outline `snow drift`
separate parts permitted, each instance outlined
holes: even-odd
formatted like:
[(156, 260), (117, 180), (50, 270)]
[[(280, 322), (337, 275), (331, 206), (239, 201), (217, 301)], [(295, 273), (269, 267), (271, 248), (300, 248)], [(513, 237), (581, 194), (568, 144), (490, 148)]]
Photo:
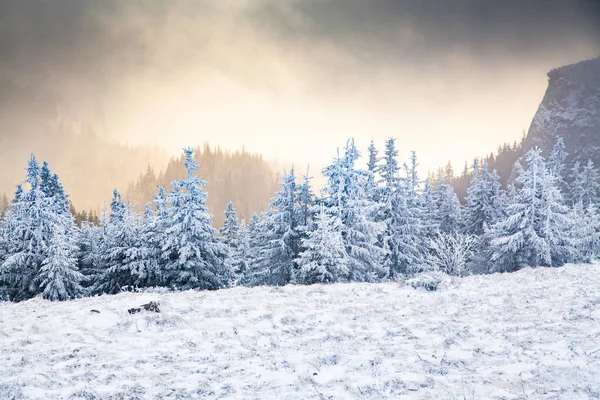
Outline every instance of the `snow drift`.
[[(522, 270), (516, 273), (456, 278), (438, 292), (417, 291), (399, 283), (371, 284), (346, 284), (226, 289), (214, 292), (166, 292), (122, 293), (59, 303), (35, 299), (20, 303), (0, 303), (0, 399), (210, 398), (267, 399), (411, 398), (488, 399), (600, 397), (600, 264)], [(143, 312), (131, 315), (126, 310), (152, 300), (160, 301), (161, 313)]]

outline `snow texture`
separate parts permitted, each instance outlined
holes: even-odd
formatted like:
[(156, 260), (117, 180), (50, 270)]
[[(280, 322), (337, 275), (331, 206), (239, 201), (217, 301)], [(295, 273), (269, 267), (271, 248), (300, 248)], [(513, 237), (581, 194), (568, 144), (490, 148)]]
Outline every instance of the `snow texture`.
[[(0, 399), (173, 399), (177, 398), (290, 399), (525, 399), (600, 398), (600, 264), (588, 265), (568, 265), (562, 268), (526, 268), (515, 273), (453, 278), (437, 292), (418, 291), (398, 283), (370, 284), (365, 283), (251, 288), (240, 287), (212, 292), (189, 291), (176, 293), (161, 291), (107, 295), (64, 302), (51, 302), (37, 298), (20, 303), (0, 303)], [(152, 300), (160, 301), (161, 314), (143, 311), (131, 316), (126, 310)]]

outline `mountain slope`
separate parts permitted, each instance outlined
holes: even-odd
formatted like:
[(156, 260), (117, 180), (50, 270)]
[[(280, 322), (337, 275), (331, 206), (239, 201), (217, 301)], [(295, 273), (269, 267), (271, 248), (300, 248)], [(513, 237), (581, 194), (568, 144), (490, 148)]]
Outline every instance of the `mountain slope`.
[(554, 69), (548, 73), (549, 82), (547, 90), (537, 112), (534, 117), (524, 144), (524, 152), (535, 146), (539, 146), (544, 150), (546, 155), (550, 154), (551, 149), (555, 142), (557, 137), (562, 136), (565, 140), (566, 147), (569, 154), (568, 163), (579, 161), (584, 164), (588, 159), (592, 159), (596, 165), (600, 167), (600, 57)]
[[(36, 299), (17, 304), (0, 303), (0, 398), (54, 399), (157, 398), (220, 398), (353, 399), (357, 398), (430, 399), (598, 398), (600, 391), (600, 264), (522, 270), (516, 273), (476, 276), (456, 280), (439, 292), (418, 291), (395, 283), (239, 288), (208, 292), (121, 294), (54, 303)], [(127, 309), (151, 300), (159, 300), (162, 313), (128, 314)]]

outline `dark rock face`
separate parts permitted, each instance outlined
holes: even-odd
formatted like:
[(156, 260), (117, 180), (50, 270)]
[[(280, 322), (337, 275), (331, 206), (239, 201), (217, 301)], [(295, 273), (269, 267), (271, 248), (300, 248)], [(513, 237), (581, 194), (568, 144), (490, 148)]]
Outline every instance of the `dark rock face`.
[(534, 117), (524, 144), (524, 152), (535, 146), (542, 148), (546, 157), (550, 155), (557, 137), (563, 136), (568, 154), (567, 165), (569, 169), (575, 161), (585, 164), (589, 158), (600, 169), (600, 57), (555, 69), (548, 72), (549, 84), (547, 90), (537, 112)]

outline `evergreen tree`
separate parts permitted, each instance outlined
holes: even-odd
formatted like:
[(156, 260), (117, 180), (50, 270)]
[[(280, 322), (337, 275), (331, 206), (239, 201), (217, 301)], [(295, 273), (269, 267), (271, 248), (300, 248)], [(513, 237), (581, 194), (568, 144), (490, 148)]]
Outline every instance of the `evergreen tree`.
[(169, 226), (169, 219), (168, 202), (164, 187), (160, 186), (154, 198), (154, 204), (155, 212), (151, 211), (150, 207), (147, 208), (144, 226), (142, 230), (141, 239), (138, 245), (139, 250), (138, 258), (141, 260), (138, 269), (144, 273), (138, 273), (140, 276), (140, 283), (147, 286), (167, 286), (167, 278), (164, 270), (168, 256), (168, 254), (162, 250), (166, 240), (165, 232)]
[(119, 192), (115, 189), (113, 193), (113, 198), (111, 202), (111, 210), (106, 229), (106, 236), (104, 245), (102, 251), (102, 263), (105, 268), (100, 277), (98, 291), (109, 294), (115, 294), (120, 292), (125, 288), (138, 287), (138, 277), (131, 264), (132, 258), (130, 252), (137, 245), (139, 237), (139, 227), (135, 218), (131, 211), (130, 207), (126, 206)]
[[(43, 192), (42, 170), (33, 153), (28, 164), (26, 179), (23, 184), (18, 186), (10, 209), (7, 213), (4, 223), (6, 257), (0, 268), (0, 279), (6, 287), (12, 300), (24, 300), (32, 297), (40, 293), (40, 280), (38, 276), (43, 264), (49, 257), (51, 246), (52, 251), (56, 251), (58, 245), (52, 241), (55, 232), (64, 232), (69, 238), (76, 239), (78, 235), (72, 216), (68, 213), (64, 213), (57, 200), (57, 193)], [(62, 251), (68, 252), (74, 249), (65, 245)], [(58, 184), (58, 176), (54, 181)], [(23, 185), (28, 185), (26, 190)], [(76, 253), (71, 256), (76, 257)]]
[(571, 226), (568, 216), (568, 209), (563, 203), (562, 195), (557, 186), (556, 176), (548, 170), (539, 149), (535, 147), (526, 154), (527, 167), (516, 180), (517, 185), (514, 196), (510, 198), (507, 210), (508, 216), (494, 225), (489, 231), (492, 254), (491, 259), (494, 264), (494, 269), (498, 271), (512, 271), (525, 266), (555, 266), (562, 265), (572, 257), (573, 250)]
[(565, 143), (563, 137), (558, 137), (552, 152), (548, 165), (549, 172), (553, 174), (556, 179), (557, 185), (562, 185), (564, 182), (564, 178), (563, 173), (567, 156)]
[(395, 138), (390, 138), (386, 141), (385, 148), (385, 155), (383, 158), (384, 162), (380, 169), (381, 181), (383, 183), (383, 187), (382, 191), (383, 193), (381, 201), (385, 203), (394, 196), (394, 192), (399, 182), (399, 168), (397, 159), (398, 151), (395, 146)]
[(225, 217), (223, 226), (220, 230), (221, 239), (225, 244), (231, 248), (234, 243), (237, 236), (239, 228), (237, 215), (232, 202), (230, 201), (227, 206), (225, 213)]
[(297, 196), (298, 208), (298, 225), (301, 227), (309, 227), (313, 216), (313, 208), (315, 201), (315, 196), (311, 184), (312, 177), (309, 176), (307, 170), (307, 174), (302, 176), (303, 180), (302, 184), (299, 187)]
[(439, 222), (437, 216), (437, 194), (431, 185), (429, 178), (425, 182), (424, 188), (422, 194), (417, 200), (422, 213), (421, 216), (421, 221), (424, 225), (426, 238), (433, 238), (439, 230)]
[(484, 161), (483, 165), (480, 170), (476, 159), (474, 163), (473, 174), (470, 187), (467, 191), (467, 197), (465, 213), (465, 230), (467, 234), (481, 236), (484, 232), (484, 226), (491, 226), (502, 217), (503, 211), (503, 202), (499, 177), (495, 171), (489, 172), (487, 161)]
[(193, 149), (189, 148), (184, 150), (186, 159), (184, 164), (187, 171), (187, 179), (178, 180), (172, 183), (174, 189), (169, 196), (170, 205), (168, 218), (169, 224), (165, 231), (165, 242), (162, 249), (166, 260), (164, 268), (164, 274), (167, 285), (174, 288), (183, 289), (198, 288), (196, 289), (214, 290), (227, 286), (232, 278), (232, 274), (225, 262), (227, 251), (225, 245), (218, 240), (206, 204), (208, 196), (203, 190), (205, 182), (199, 179), (194, 173), (199, 167), (193, 157)]
[(379, 165), (380, 158), (378, 156), (378, 151), (375, 145), (372, 139), (368, 148), (369, 158), (368, 156), (367, 170), (369, 174), (367, 181), (367, 190), (366, 190), (368, 199), (375, 202), (379, 201), (379, 196), (377, 180), (377, 175), (380, 168)]
[(282, 286), (293, 281), (294, 275), (294, 262), (299, 252), (298, 210), (297, 211), (295, 178), (293, 170), (283, 175), (280, 191), (273, 200), (263, 220), (258, 225), (258, 250), (252, 265), (244, 279), (245, 284), (253, 286), (264, 285)]
[(571, 181), (569, 187), (569, 198), (571, 206), (576, 207), (578, 204), (583, 202), (583, 187), (581, 167), (578, 161), (572, 166), (571, 177)]
[(231, 264), (233, 271), (238, 278), (243, 277), (246, 272), (251, 266), (252, 254), (251, 250), (249, 229), (246, 225), (243, 219), (239, 227), (238, 235), (236, 239), (236, 245), (234, 253), (231, 256), (232, 259)]
[(54, 301), (58, 300), (62, 301), (74, 298), (79, 297), (84, 293), (81, 283), (84, 278), (82, 274), (78, 271), (77, 258), (78, 248), (74, 238), (67, 235), (62, 226), (55, 225), (53, 234), (49, 244), (47, 255), (36, 278), (38, 282), (41, 292), (43, 298)]
[(588, 163), (583, 168), (580, 177), (581, 191), (577, 200), (582, 202), (583, 205), (587, 207), (590, 204), (598, 205), (600, 198), (600, 179), (592, 161), (588, 159)]
[(104, 264), (104, 256), (106, 249), (106, 233), (108, 221), (108, 212), (105, 205), (100, 215), (97, 227), (93, 222), (83, 222), (81, 228), (81, 232), (78, 245), (79, 251), (79, 269), (83, 276), (81, 283), (84, 289), (85, 295), (99, 294), (100, 278), (106, 267)]
[(392, 278), (399, 274), (413, 273), (422, 265), (423, 257), (427, 252), (425, 240), (428, 232), (428, 226), (424, 223), (423, 214), (423, 210), (415, 199), (412, 198), (410, 189), (406, 188), (401, 188), (399, 193), (393, 200), (391, 204), (391, 213), (386, 221), (387, 227), (387, 247), (389, 251), (388, 257), (386, 258), (390, 276)]
[(437, 209), (436, 216), (439, 226), (439, 230), (443, 233), (454, 233), (459, 232), (462, 228), (462, 209), (457, 196), (452, 186), (441, 180), (436, 193), (436, 203)]
[[(348, 256), (349, 280), (354, 281), (378, 281), (388, 276), (388, 271), (383, 262), (386, 251), (378, 245), (385, 230), (385, 224), (374, 220), (379, 208), (376, 203), (369, 201), (365, 194), (366, 182), (368, 178), (368, 172), (356, 169), (355, 164), (360, 155), (351, 139), (346, 146), (344, 156), (335, 158), (334, 163), (322, 171), (328, 182), (324, 192), (325, 196), (324, 203), (330, 214), (339, 217), (342, 223), (342, 235)], [(393, 175), (388, 174), (394, 169), (390, 168), (384, 174), (384, 179), (393, 179)]]
[(417, 195), (417, 191), (420, 183), (417, 169), (419, 164), (418, 165), (416, 153), (415, 151), (411, 151), (410, 165), (405, 164), (407, 188), (409, 196), (414, 199)]
[(297, 282), (303, 284), (345, 282), (348, 278), (349, 273), (348, 266), (348, 256), (345, 249), (342, 233), (342, 224), (338, 216), (325, 214), (324, 207), (321, 207), (321, 211), (316, 217), (316, 227), (314, 231), (309, 232), (308, 237), (302, 240), (304, 250), (297, 259), (297, 263), (299, 266), (299, 273), (297, 278)]

